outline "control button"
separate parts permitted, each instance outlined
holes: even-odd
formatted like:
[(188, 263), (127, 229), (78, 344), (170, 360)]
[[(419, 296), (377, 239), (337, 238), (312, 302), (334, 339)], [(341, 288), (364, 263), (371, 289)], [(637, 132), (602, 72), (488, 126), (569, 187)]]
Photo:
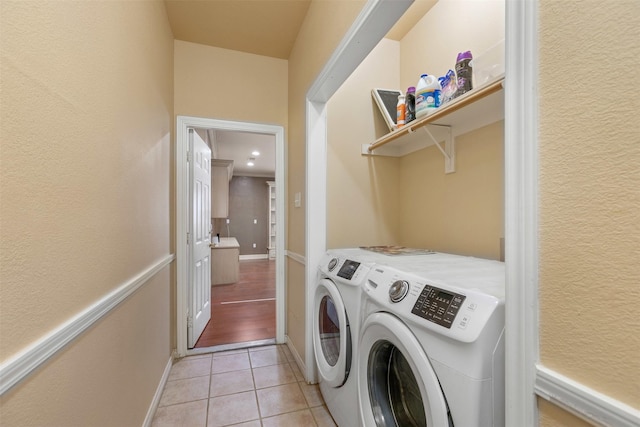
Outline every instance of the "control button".
[(329, 271), (333, 271), (335, 268), (338, 262), (338, 260), (337, 258), (333, 258), (329, 261), (328, 265), (328, 269)]
[(458, 327), (461, 329), (465, 329), (467, 326), (470, 320), (470, 316), (464, 315), (466, 316), (463, 316), (458, 324)]
[(409, 289), (409, 283), (404, 280), (396, 280), (391, 286), (389, 290), (389, 296), (392, 302), (395, 303), (401, 302), (407, 294)]
[(477, 304), (475, 303), (470, 303), (468, 307), (466, 308), (471, 311), (475, 311), (477, 307)]

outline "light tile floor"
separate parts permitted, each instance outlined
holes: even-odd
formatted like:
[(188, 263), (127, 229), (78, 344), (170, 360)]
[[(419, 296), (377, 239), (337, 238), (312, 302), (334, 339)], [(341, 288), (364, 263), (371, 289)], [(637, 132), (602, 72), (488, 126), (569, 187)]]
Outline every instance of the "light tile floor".
[(325, 405), (317, 385), (307, 385), (289, 349), (283, 345), (268, 346), (191, 356), (181, 359), (173, 365), (151, 427), (203, 426), (212, 427), (232, 426), (243, 427), (336, 427)]

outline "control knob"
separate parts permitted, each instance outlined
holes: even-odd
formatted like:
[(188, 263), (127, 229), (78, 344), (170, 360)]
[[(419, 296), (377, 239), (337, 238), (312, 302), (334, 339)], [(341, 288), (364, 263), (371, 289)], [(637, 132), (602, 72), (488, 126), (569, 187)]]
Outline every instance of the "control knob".
[(329, 271), (333, 271), (335, 268), (338, 262), (338, 260), (337, 258), (333, 258), (329, 261), (328, 265), (328, 269)]
[(390, 299), (393, 303), (397, 303), (403, 300), (407, 294), (409, 289), (409, 282), (404, 280), (396, 280), (391, 286), (389, 290), (389, 295)]

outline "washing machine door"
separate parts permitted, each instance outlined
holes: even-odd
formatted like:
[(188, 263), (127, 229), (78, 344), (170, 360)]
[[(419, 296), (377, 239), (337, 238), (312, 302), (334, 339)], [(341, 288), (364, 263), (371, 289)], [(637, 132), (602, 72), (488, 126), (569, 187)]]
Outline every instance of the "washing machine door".
[(349, 324), (343, 301), (335, 284), (330, 280), (325, 278), (318, 282), (315, 295), (315, 304), (313, 335), (315, 356), (321, 380), (326, 381), (331, 387), (339, 387), (343, 385), (348, 377), (351, 364), (351, 337)]
[(403, 427), (449, 427), (453, 425), (448, 414), (447, 404), (436, 375), (423, 349), (409, 328), (394, 316), (387, 313), (374, 313), (368, 317), (361, 329), (358, 366), (358, 389), (362, 420), (365, 426), (388, 427), (396, 426)]

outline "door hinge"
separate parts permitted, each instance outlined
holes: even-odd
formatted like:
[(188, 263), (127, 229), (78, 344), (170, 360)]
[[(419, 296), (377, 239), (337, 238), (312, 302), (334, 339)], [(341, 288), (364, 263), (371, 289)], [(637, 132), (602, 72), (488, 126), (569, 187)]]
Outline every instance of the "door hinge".
[(190, 234), (188, 231), (186, 234), (186, 244), (189, 245), (190, 243)]
[(192, 328), (193, 326), (193, 320), (192, 316), (188, 316), (187, 319), (187, 326), (188, 328)]

